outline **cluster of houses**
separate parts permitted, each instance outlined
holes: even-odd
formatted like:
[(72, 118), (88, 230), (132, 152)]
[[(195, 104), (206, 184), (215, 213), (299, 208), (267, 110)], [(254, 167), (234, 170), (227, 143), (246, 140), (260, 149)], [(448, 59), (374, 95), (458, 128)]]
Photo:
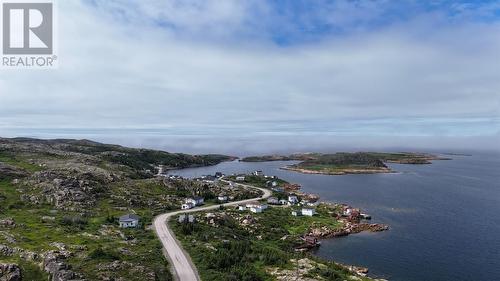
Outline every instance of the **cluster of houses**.
[[(220, 179), (225, 176), (222, 172), (216, 172), (215, 175), (204, 175), (200, 177), (196, 178), (194, 178), (194, 180), (209, 183), (215, 183)], [(158, 171), (157, 176), (165, 177), (165, 178), (173, 180), (179, 179), (183, 179), (183, 177), (179, 175), (168, 175), (168, 170), (162, 165), (157, 166)]]
[[(256, 176), (263, 177), (267, 179), (275, 179), (278, 177), (274, 176), (269, 176), (265, 175), (263, 171), (262, 170), (258, 170), (253, 172), (252, 171), (251, 175)], [(239, 182), (241, 182), (245, 181), (246, 177), (245, 175), (236, 175), (235, 180)], [(275, 180), (274, 182), (275, 186), (277, 186), (277, 182)], [(268, 183), (272, 183), (272, 181), (268, 181)]]
[(208, 183), (217, 183), (220, 179), (224, 177), (224, 174), (221, 172), (216, 172), (215, 175), (204, 175), (198, 178), (195, 178), (194, 180), (203, 182)]
[(303, 207), (299, 210), (294, 210), (291, 212), (293, 216), (313, 216), (317, 213), (314, 207), (313, 209), (314, 204), (308, 202), (304, 202), (299, 200), (298, 196), (292, 194), (287, 197), (287, 199), (279, 199), (276, 197), (271, 197), (267, 199), (267, 204), (259, 202), (252, 202), (245, 205), (240, 205), (236, 208), (240, 211), (249, 211), (253, 213), (261, 213), (268, 208), (268, 204), (271, 205), (277, 205), (296, 206), (300, 205)]
[(304, 201), (300, 201), (297, 195), (290, 194), (287, 199), (279, 199), (276, 197), (271, 197), (267, 199), (268, 204), (273, 205), (283, 205), (294, 206), (301, 205), (304, 207), (300, 210), (296, 210), (292, 211), (292, 215), (295, 216), (302, 216), (300, 215), (309, 216), (313, 216), (317, 213), (316, 212), (314, 208), (315, 204), (310, 202)]
[(202, 197), (192, 197), (194, 198), (189, 198), (185, 199), (185, 203), (181, 205), (181, 209), (184, 210), (192, 209), (193, 208), (204, 204), (204, 198)]

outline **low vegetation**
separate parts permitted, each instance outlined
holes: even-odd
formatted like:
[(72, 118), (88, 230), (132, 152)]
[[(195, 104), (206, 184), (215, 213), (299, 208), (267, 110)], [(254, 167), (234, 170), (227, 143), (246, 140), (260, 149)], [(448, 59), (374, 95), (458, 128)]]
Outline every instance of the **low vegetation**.
[[(206, 184), (182, 179), (170, 181), (155, 178), (157, 164), (168, 168), (181, 168), (215, 164), (233, 158), (219, 155), (207, 155), (195, 156), (101, 144), (89, 141), (63, 140), (0, 139), (0, 264), (12, 263), (20, 267), (25, 280), (47, 280), (49, 276), (65, 276), (59, 280), (75, 279), (96, 280), (173, 280), (162, 252), (162, 245), (150, 228), (153, 218), (160, 213), (179, 208), (184, 197), (198, 195), (214, 198), (222, 187), (212, 187)], [(118, 228), (118, 217), (128, 213), (134, 213), (140, 216), (140, 227), (131, 229)], [(60, 263), (63, 267), (54, 266)]]
[[(318, 215), (314, 217), (295, 217), (290, 215), (291, 209), (278, 207), (271, 208), (260, 214), (236, 211), (234, 208), (196, 214), (197, 222), (193, 223), (180, 222), (173, 220), (169, 223), (179, 239), (194, 261), (203, 280), (294, 280), (298, 271), (301, 278), (312, 278), (316, 280), (350, 280), (354, 274), (343, 266), (315, 258), (307, 252), (297, 252), (295, 248), (305, 242), (299, 237), (314, 227), (326, 227), (334, 229), (339, 229), (343, 226), (332, 216), (331, 207), (323, 206), (318, 208)], [(296, 270), (299, 262), (307, 264), (308, 270)], [(372, 280), (368, 278), (356, 277), (360, 280)]]

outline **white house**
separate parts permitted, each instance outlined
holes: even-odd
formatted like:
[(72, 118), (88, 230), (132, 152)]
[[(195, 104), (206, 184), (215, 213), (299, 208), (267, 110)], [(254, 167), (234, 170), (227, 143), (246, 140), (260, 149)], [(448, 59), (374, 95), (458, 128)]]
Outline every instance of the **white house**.
[(315, 209), (309, 208), (303, 208), (302, 211), (302, 215), (307, 216), (314, 216), (316, 213)]
[(289, 195), (288, 198), (288, 202), (291, 204), (297, 204), (299, 201), (297, 196), (293, 195)]
[(126, 214), (128, 215), (121, 216), (119, 219), (119, 224), (121, 228), (134, 228), (138, 226), (140, 217), (134, 214)]
[(184, 210), (186, 210), (194, 208), (196, 206), (192, 203), (190, 202), (186, 203), (185, 203), (181, 205), (181, 209)]
[(348, 208), (344, 210), (343, 213), (344, 216), (350, 216), (353, 210), (354, 209)]
[(238, 176), (234, 179), (236, 179), (236, 181), (245, 181), (245, 176)]
[(204, 202), (204, 198), (200, 197), (195, 197), (193, 198), (187, 198), (185, 201), (186, 205), (187, 203), (191, 203), (195, 206), (202, 205)]
[(268, 204), (278, 205), (280, 203), (278, 199), (279, 198), (273, 197), (269, 197), (267, 201)]
[(253, 206), (248, 209), (253, 213), (262, 213), (263, 209), (259, 206)]
[(228, 196), (222, 194), (218, 196), (218, 201), (221, 202), (227, 202), (228, 200)]
[(281, 199), (280, 201), (279, 199), (279, 204), (282, 205), (287, 205), (288, 203), (289, 202), (285, 199)]
[(238, 208), (239, 211), (245, 211), (246, 209), (246, 207), (241, 205), (239, 205)]
[(256, 171), (255, 172), (254, 170), (253, 175), (258, 176), (263, 176), (264, 175), (263, 171), (259, 170)]
[(255, 203), (249, 203), (246, 206), (251, 212), (256, 213), (260, 213), (268, 207), (267, 204)]

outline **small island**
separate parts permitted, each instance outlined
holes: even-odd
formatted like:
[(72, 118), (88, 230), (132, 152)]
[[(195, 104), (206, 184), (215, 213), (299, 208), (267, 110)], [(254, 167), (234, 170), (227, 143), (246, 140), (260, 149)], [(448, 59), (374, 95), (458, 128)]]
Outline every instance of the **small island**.
[(365, 152), (348, 153), (342, 152), (343, 153), (327, 154), (311, 153), (299, 154), (295, 154), (288, 156), (280, 156), (276, 155), (270, 156), (253, 156), (244, 158), (240, 161), (249, 162), (280, 161), (301, 161), (300, 163), (286, 166), (281, 169), (310, 174), (321, 174), (334, 175), (357, 174), (390, 173), (395, 172), (387, 166), (386, 163), (409, 164), (431, 164), (433, 160), (449, 160), (451, 159), (425, 153), (411, 153), (407, 152), (397, 153)]

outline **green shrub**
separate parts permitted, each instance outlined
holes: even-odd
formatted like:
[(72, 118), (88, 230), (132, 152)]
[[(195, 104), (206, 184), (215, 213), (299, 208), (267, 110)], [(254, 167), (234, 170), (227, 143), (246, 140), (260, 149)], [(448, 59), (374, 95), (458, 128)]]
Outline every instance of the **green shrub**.
[(105, 250), (100, 246), (94, 250), (90, 253), (88, 257), (93, 260), (101, 260), (112, 261), (119, 260), (120, 258), (118, 254), (110, 250)]

